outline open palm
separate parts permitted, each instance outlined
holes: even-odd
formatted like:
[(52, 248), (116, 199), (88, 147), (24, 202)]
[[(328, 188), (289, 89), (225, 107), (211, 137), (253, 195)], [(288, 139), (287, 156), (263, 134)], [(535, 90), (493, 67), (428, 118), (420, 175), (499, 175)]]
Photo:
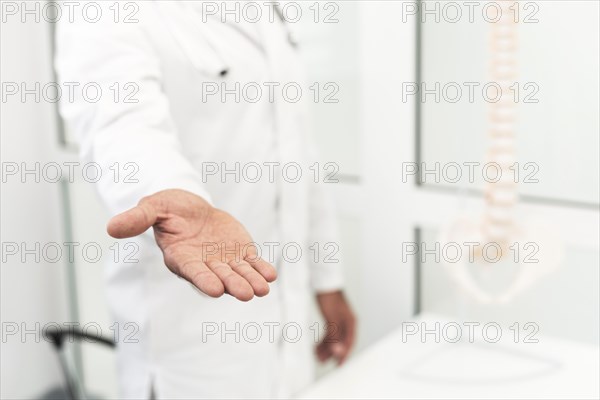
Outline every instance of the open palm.
[(251, 237), (239, 221), (227, 213), (213, 207), (200, 197), (186, 191), (174, 189), (159, 192), (144, 198), (135, 207), (110, 219), (107, 229), (110, 236), (117, 238), (127, 238), (139, 235), (153, 226), (156, 241), (163, 253), (166, 266), (174, 273), (190, 282), (201, 291), (210, 296), (217, 297), (227, 293), (245, 302), (256, 296), (263, 296), (269, 293), (269, 283), (276, 279), (276, 272), (273, 266), (258, 256)]

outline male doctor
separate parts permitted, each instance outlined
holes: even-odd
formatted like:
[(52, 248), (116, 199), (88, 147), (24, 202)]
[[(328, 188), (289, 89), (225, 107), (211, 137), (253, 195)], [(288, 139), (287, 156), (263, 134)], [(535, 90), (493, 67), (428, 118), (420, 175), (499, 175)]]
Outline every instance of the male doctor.
[[(125, 398), (266, 398), (290, 396), (311, 382), (313, 345), (320, 360), (334, 359), (343, 363), (353, 344), (355, 319), (343, 296), (341, 265), (307, 251), (312, 244), (338, 243), (334, 210), (322, 181), (315, 182), (307, 169), (316, 159), (309, 139), (305, 100), (294, 102), (264, 93), (258, 100), (211, 93), (251, 82), (277, 88), (291, 81), (306, 89), (296, 51), (289, 39), (287, 27), (272, 7), (259, 2), (263, 16), (255, 22), (214, 11), (226, 4), (218, 1), (207, 8), (205, 2), (145, 1), (134, 3), (95, 2), (103, 17), (93, 22), (82, 18), (58, 23), (56, 41), (56, 67), (60, 81), (102, 88), (102, 96), (61, 102), (61, 112), (68, 130), (78, 138), (83, 159), (101, 166), (102, 177), (97, 184), (98, 193), (113, 216), (108, 225), (108, 234), (136, 245), (135, 263), (125, 257), (108, 266), (107, 283), (110, 307), (120, 327), (136, 328), (117, 343), (121, 396)], [(245, 179), (237, 173), (215, 174), (215, 167), (234, 172), (241, 165), (269, 167), (261, 179)], [(314, 293), (326, 325), (309, 321), (310, 294)], [(302, 179), (290, 179), (282, 174), (282, 166), (292, 162), (301, 166)], [(282, 246), (301, 243), (302, 256), (293, 260), (282, 256)], [(264, 242), (277, 250), (266, 254)]]

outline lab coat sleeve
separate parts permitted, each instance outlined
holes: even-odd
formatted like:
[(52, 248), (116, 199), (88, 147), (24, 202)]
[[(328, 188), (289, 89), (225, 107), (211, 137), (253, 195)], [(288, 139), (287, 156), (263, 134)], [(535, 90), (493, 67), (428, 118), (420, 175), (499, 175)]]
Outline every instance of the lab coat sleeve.
[[(162, 190), (175, 188), (189, 191), (202, 197), (210, 203), (210, 196), (204, 188), (198, 171), (185, 156), (170, 111), (168, 99), (162, 90), (162, 82), (160, 61), (141, 23), (114, 23), (109, 18), (95, 24), (84, 21), (59, 23), (57, 27), (55, 64), (59, 81), (78, 84), (72, 101), (65, 96), (61, 98), (60, 109), (68, 133), (76, 137), (85, 167), (92, 166), (87, 172), (100, 170), (102, 176), (96, 185), (102, 199), (112, 213), (118, 213), (136, 205), (141, 198)], [(102, 93), (99, 100), (82, 98), (83, 86), (88, 85), (89, 98), (94, 97), (94, 87), (99, 88)]]
[[(330, 292), (343, 289), (344, 281), (342, 262), (342, 250), (335, 206), (330, 186), (336, 183), (326, 183), (321, 179), (317, 183), (311, 182), (309, 197), (310, 216), (309, 235), (309, 246), (318, 246), (318, 257), (314, 257), (314, 247), (311, 251), (310, 266), (311, 285), (314, 291), (318, 293)], [(311, 142), (311, 158), (316, 159), (315, 145)]]

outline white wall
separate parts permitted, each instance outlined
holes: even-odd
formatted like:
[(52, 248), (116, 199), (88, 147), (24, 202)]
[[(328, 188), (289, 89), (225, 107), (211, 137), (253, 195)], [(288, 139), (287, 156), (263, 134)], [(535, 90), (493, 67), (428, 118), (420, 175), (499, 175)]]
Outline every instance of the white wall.
[[(5, 336), (6, 329), (14, 323), (33, 331), (38, 323), (42, 326), (48, 322), (62, 322), (66, 320), (66, 307), (64, 267), (62, 263), (36, 263), (32, 255), (23, 263), (18, 256), (8, 257), (1, 267), (1, 317), (3, 333), (1, 346), (0, 383), (0, 398), (34, 398), (41, 395), (48, 388), (62, 383), (58, 361), (49, 343), (31, 333), (22, 338), (20, 334)], [(36, 243), (62, 242), (60, 196), (60, 185), (47, 183), (35, 183), (32, 176), (28, 176), (28, 183), (21, 183), (17, 176), (2, 182), (1, 199), (1, 234), (3, 245), (9, 242), (26, 243), (29, 249)], [(52, 161), (53, 150), (56, 146), (55, 124), (52, 104), (30, 100), (23, 103), (17, 97), (1, 103), (1, 155), (3, 166), (8, 162), (27, 163)], [(50, 39), (47, 25), (33, 22), (24, 24), (14, 18), (1, 25), (1, 82), (51, 82), (49, 63)]]
[[(537, 3), (538, 11), (532, 14), (533, 9), (521, 4), (523, 15), (531, 15), (539, 22), (516, 23), (517, 41), (517, 80), (523, 88), (517, 97), (516, 150), (521, 165), (527, 162), (536, 162), (539, 171), (534, 175), (540, 182), (520, 184), (519, 192), (524, 195), (563, 201), (597, 204), (600, 196), (599, 183), (600, 128), (598, 87), (599, 83), (599, 3), (591, 1), (546, 1)], [(489, 103), (483, 100), (480, 87), (491, 80), (489, 73), (489, 23), (479, 17), (474, 17), (474, 23), (469, 23), (466, 17), (461, 22), (453, 23), (442, 20), (437, 24), (430, 14), (422, 28), (422, 78), (428, 90), (435, 87), (436, 82), (443, 86), (449, 83), (459, 83), (464, 95), (455, 103), (436, 101), (430, 93), (422, 105), (422, 121), (423, 161), (429, 164), (455, 162), (486, 162)], [(478, 82), (472, 103), (468, 101), (468, 91), (463, 82)], [(538, 92), (523, 89), (527, 83), (537, 86)], [(476, 188), (481, 188), (483, 181), (478, 170)], [(439, 182), (447, 187), (458, 186), (447, 182)], [(466, 180), (461, 186), (470, 186)], [(430, 10), (436, 2), (430, 2)]]

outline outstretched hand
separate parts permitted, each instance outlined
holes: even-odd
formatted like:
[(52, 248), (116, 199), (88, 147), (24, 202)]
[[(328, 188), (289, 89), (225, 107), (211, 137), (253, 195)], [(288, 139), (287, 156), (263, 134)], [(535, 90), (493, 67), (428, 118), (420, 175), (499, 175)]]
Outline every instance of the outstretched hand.
[(259, 257), (251, 237), (239, 221), (224, 211), (214, 208), (202, 198), (187, 191), (173, 189), (160, 192), (142, 199), (137, 206), (114, 217), (109, 221), (107, 229), (110, 236), (119, 239), (133, 237), (141, 234), (153, 226), (156, 241), (163, 253), (166, 266), (175, 274), (187, 280), (204, 293), (212, 297), (219, 297), (226, 292), (242, 301), (248, 301), (255, 296), (264, 296), (269, 293), (269, 282), (276, 280), (276, 271), (273, 266)]

